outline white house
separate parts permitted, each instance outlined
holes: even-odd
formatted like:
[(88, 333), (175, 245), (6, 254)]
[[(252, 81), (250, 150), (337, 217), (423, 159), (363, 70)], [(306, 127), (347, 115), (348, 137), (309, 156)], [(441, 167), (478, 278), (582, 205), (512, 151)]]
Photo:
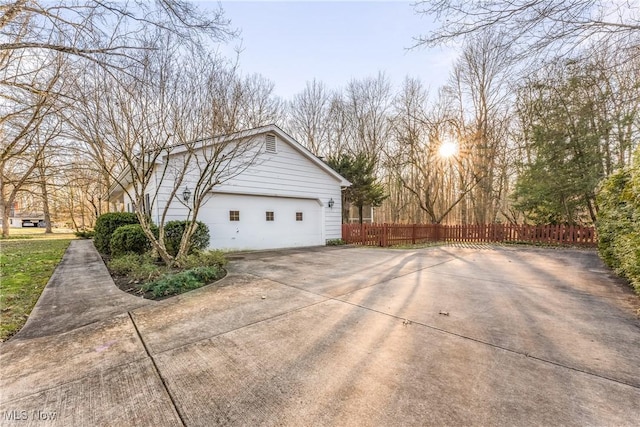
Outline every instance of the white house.
[[(197, 219), (208, 225), (211, 238), (209, 247), (219, 249), (265, 249), (323, 245), (330, 239), (341, 238), (341, 190), (351, 184), (347, 180), (274, 124), (203, 141), (205, 147), (223, 142), (236, 141), (252, 141), (256, 148), (251, 162), (228, 180), (215, 186), (200, 209)], [(157, 188), (147, 188), (145, 198), (152, 220), (157, 223), (176, 181), (166, 177), (160, 178), (163, 163), (171, 161), (172, 156), (180, 156), (180, 150), (174, 150), (155, 166), (154, 176), (149, 187), (158, 182)], [(186, 219), (189, 207), (180, 200), (185, 189), (193, 189), (198, 177), (197, 168), (193, 168), (184, 178), (169, 209), (166, 221)], [(119, 205), (121, 210), (133, 211), (132, 199), (121, 186), (113, 186), (108, 197)]]

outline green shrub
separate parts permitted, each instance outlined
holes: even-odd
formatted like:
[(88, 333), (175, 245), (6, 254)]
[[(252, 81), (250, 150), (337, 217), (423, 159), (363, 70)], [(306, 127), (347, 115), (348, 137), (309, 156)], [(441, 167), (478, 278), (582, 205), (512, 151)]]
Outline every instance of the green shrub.
[[(165, 238), (165, 245), (169, 254), (176, 256), (178, 252), (183, 233), (189, 221), (170, 221), (165, 224), (164, 230)], [(189, 253), (193, 253), (198, 250), (202, 250), (208, 247), (210, 239), (208, 226), (200, 221), (197, 221), (197, 227), (190, 239), (191, 245)]]
[(113, 273), (119, 275), (125, 275), (130, 273), (136, 266), (140, 264), (142, 256), (136, 254), (130, 253), (132, 254), (126, 254), (119, 257), (115, 257), (111, 259), (108, 263), (109, 270)]
[(115, 274), (120, 275), (126, 275), (135, 280), (145, 280), (154, 279), (159, 277), (166, 272), (166, 268), (157, 265), (149, 254), (142, 255), (133, 253), (129, 253), (112, 259), (108, 264), (109, 269)]
[(124, 225), (134, 224), (138, 224), (138, 220), (135, 214), (123, 212), (113, 212), (104, 214), (97, 218), (94, 230), (94, 245), (99, 252), (103, 254), (110, 254), (110, 242), (112, 235), (116, 229)]
[(336, 239), (329, 239), (326, 241), (326, 245), (329, 246), (336, 246), (345, 245), (346, 243), (345, 241), (340, 238)]
[(74, 233), (76, 237), (80, 238), (81, 239), (92, 239), (94, 236), (94, 231), (90, 230), (85, 230), (81, 231), (77, 231)]
[(209, 267), (199, 267), (194, 269), (183, 271), (179, 273), (166, 275), (156, 280), (144, 284), (141, 289), (145, 292), (151, 292), (154, 297), (160, 297), (174, 295), (199, 288), (213, 281), (224, 277), (225, 271), (218, 267), (211, 266)]
[(223, 252), (215, 250), (216, 251), (197, 251), (187, 256), (185, 260), (181, 264), (184, 268), (188, 269), (193, 268), (204, 266), (216, 266), (222, 269), (228, 262)]
[(614, 248), (614, 253), (619, 261), (619, 265), (616, 271), (624, 277), (628, 278), (632, 285), (639, 294), (640, 292), (640, 232), (630, 232), (632, 233), (622, 235), (616, 240), (616, 244)]
[(637, 292), (640, 293), (640, 147), (635, 154), (635, 162), (633, 167), (621, 170), (611, 175), (602, 182), (599, 189), (597, 200), (599, 208), (596, 225), (598, 233), (598, 249), (602, 260), (620, 275), (628, 279)]
[[(132, 253), (143, 254), (151, 249), (151, 242), (145, 234), (140, 224), (129, 224), (117, 228), (112, 234), (110, 242), (110, 251), (113, 256), (117, 256), (128, 253)], [(157, 228), (152, 225), (152, 232), (157, 235)]]
[(216, 266), (203, 266), (188, 270), (192, 275), (205, 284), (209, 283), (213, 281), (221, 278), (225, 275), (224, 271), (220, 268)]

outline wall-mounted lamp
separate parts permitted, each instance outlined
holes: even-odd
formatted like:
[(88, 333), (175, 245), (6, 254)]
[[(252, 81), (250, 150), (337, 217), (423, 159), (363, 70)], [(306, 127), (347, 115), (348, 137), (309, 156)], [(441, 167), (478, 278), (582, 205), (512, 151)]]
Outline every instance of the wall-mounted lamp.
[(331, 197), (330, 200), (328, 202), (328, 206), (329, 208), (333, 208), (334, 204), (334, 201)]
[(183, 198), (186, 203), (188, 203), (191, 196), (191, 189), (190, 191), (187, 185), (184, 190), (182, 194)]

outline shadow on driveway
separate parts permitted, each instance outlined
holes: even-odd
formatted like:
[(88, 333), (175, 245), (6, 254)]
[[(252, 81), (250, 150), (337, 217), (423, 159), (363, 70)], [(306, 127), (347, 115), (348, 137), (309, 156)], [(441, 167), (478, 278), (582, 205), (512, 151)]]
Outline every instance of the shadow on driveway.
[[(636, 425), (640, 415), (640, 324), (634, 313), (640, 301), (604, 268), (594, 251), (496, 248), (484, 246), (398, 250), (371, 248), (320, 248), (234, 254), (223, 286), (212, 286), (152, 304), (120, 292), (112, 283), (101, 300), (84, 300), (83, 292), (60, 273), (48, 294), (56, 307), (43, 306), (25, 332), (0, 347), (0, 415), (3, 425), (17, 424), (16, 415), (26, 414), (33, 423), (39, 412), (56, 413), (51, 425), (357, 425), (361, 426), (454, 425)], [(88, 256), (68, 255), (61, 271), (80, 271)], [(63, 302), (83, 301), (87, 308), (58, 310)], [(97, 278), (100, 267), (89, 269)]]

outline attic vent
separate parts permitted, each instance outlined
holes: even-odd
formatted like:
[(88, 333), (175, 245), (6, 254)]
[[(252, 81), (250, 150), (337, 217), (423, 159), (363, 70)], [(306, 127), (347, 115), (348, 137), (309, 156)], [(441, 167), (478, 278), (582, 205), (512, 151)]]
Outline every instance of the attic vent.
[(275, 135), (273, 135), (269, 134), (265, 136), (265, 146), (266, 152), (272, 153), (276, 153), (276, 140)]

